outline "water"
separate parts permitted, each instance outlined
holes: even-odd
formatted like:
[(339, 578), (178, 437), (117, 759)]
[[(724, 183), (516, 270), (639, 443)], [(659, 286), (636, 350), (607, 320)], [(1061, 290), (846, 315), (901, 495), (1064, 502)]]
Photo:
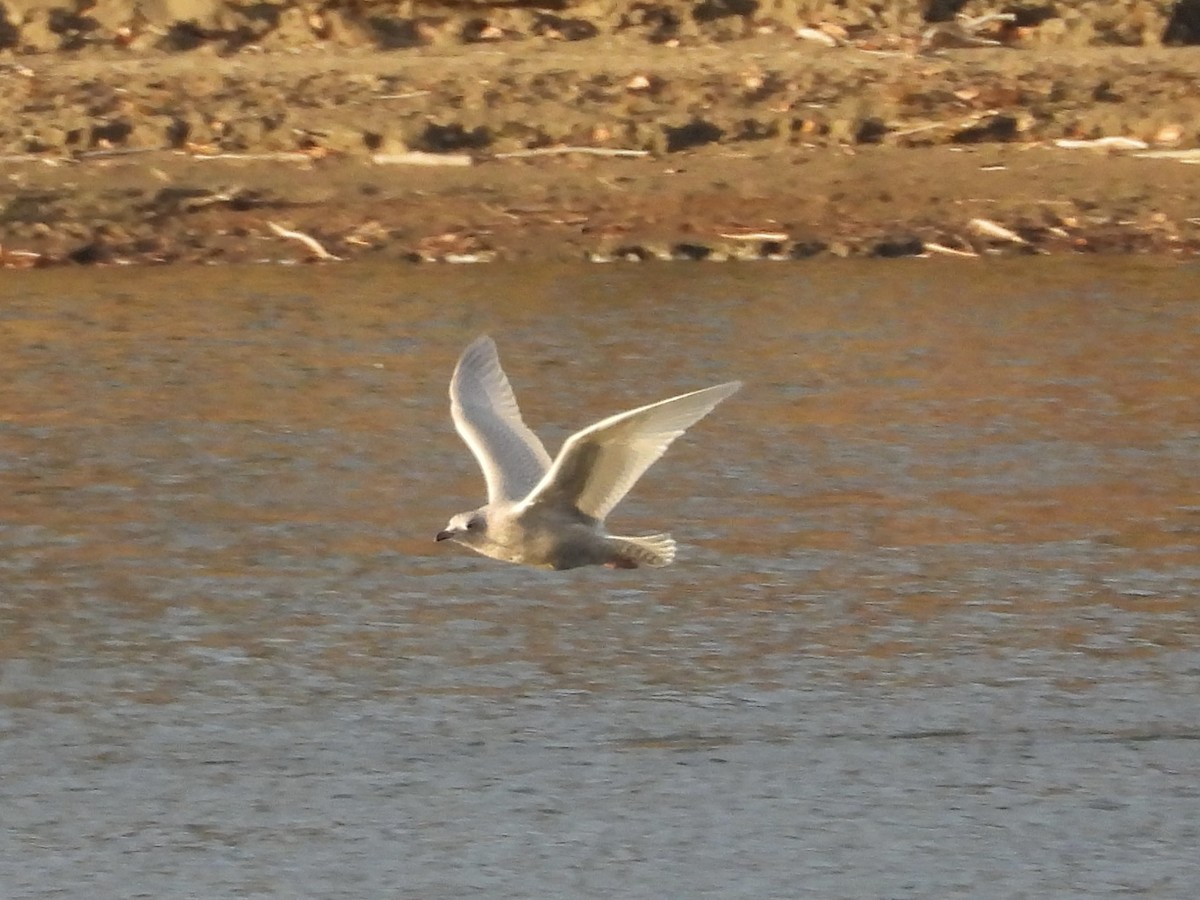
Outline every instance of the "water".
[[(355, 267), (36, 272), (9, 279), (0, 316), (0, 480), (6, 500), (0, 523), (0, 897), (419, 898), (635, 897), (860, 898), (1115, 896), (1192, 897), (1200, 832), (1200, 388), (1200, 317), (1194, 264), (1053, 262), (441, 269)], [(507, 566), (431, 541), (448, 516), (482, 501), (481, 479), (449, 423), (445, 387), (457, 352), (483, 330), (495, 335), (528, 420), (551, 444), (612, 411), (736, 377), (749, 384), (673, 447), (611, 519), (624, 532), (674, 531), (680, 560), (668, 570), (542, 572)]]

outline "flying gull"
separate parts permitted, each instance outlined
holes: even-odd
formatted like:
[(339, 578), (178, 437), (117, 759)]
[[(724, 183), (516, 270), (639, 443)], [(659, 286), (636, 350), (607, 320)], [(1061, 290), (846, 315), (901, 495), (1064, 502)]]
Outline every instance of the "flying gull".
[(436, 541), (452, 540), (494, 559), (556, 569), (602, 564), (615, 568), (669, 565), (675, 557), (675, 543), (668, 534), (628, 537), (609, 535), (603, 526), (606, 516), (677, 437), (741, 387), (740, 382), (731, 382), (692, 392), (611, 416), (570, 436), (554, 461), (523, 420), (493, 340), (485, 334), (470, 344), (460, 357), (450, 384), (451, 412), (457, 430), (478, 461), (487, 482), (488, 503), (478, 509), (456, 515), (436, 537)]

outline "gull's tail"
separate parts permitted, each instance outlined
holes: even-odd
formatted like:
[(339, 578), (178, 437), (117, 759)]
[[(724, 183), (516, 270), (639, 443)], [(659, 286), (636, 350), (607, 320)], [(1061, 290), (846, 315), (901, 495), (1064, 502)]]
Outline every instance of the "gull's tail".
[(610, 536), (606, 542), (614, 552), (613, 561), (609, 564), (617, 568), (636, 568), (642, 565), (653, 567), (662, 567), (671, 564), (675, 558), (676, 544), (669, 534), (658, 534), (649, 536), (631, 537)]

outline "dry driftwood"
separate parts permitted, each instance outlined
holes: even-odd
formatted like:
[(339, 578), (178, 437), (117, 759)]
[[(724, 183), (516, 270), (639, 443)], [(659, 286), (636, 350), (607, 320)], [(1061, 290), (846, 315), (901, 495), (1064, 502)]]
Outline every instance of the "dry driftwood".
[(314, 238), (302, 232), (286, 229), (273, 222), (267, 221), (267, 225), (275, 234), (281, 237), (298, 241), (308, 248), (317, 259), (340, 262), (341, 258), (329, 252)]

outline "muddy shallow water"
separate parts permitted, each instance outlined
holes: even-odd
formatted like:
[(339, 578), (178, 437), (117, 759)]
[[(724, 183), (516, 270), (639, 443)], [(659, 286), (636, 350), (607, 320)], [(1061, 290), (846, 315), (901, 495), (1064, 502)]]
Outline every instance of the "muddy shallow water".
[[(0, 596), (0, 893), (7, 897), (669, 897), (1192, 896), (1200, 825), (1200, 503), (1195, 488), (1200, 462), (1200, 313), (1195, 265), (1046, 261), (979, 264), (421, 269), (380, 267), (45, 271), (10, 280), (0, 318), (3, 591)], [(430, 540), (448, 516), (480, 502), (481, 479), (450, 426), (444, 390), (457, 352), (482, 330), (495, 335), (528, 421), (549, 443), (609, 412), (736, 376), (748, 386), (670, 450), (611, 518), (631, 533), (669, 527), (680, 542), (679, 563), (663, 571), (542, 573), (503, 565)]]

